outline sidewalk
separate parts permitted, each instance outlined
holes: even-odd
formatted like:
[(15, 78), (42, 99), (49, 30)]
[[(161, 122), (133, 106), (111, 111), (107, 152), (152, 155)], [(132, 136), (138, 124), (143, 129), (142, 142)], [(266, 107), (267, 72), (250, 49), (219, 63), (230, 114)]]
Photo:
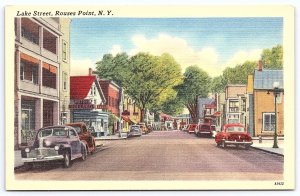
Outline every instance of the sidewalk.
[(22, 162), (21, 155), (21, 150), (15, 150), (14, 153), (14, 167), (15, 169), (24, 165), (24, 162)]
[(278, 147), (280, 148), (273, 148), (274, 139), (275, 138), (271, 137), (262, 138), (261, 144), (258, 137), (254, 137), (253, 140), (253, 145), (251, 147), (256, 149), (264, 151), (269, 153), (276, 154), (282, 156), (284, 156), (284, 138), (280, 137), (278, 137)]

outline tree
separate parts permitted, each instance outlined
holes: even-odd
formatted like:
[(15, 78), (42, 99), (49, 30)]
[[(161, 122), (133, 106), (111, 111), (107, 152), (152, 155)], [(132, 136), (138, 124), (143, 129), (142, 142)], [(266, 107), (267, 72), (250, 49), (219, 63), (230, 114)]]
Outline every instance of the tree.
[(197, 66), (191, 66), (186, 69), (186, 70), (184, 74), (184, 78), (183, 83), (177, 86), (176, 88), (178, 92), (178, 98), (182, 101), (189, 111), (191, 115), (192, 120), (195, 124), (197, 122), (199, 118), (198, 109), (198, 97), (207, 97), (210, 90), (210, 83), (211, 79), (208, 74), (208, 73), (204, 71)]
[(173, 57), (168, 54), (163, 54), (159, 57), (153, 56), (147, 53), (139, 53), (131, 57), (129, 61), (129, 69), (130, 75), (124, 83), (125, 90), (128, 95), (133, 98), (141, 109), (141, 122), (144, 118), (144, 112), (146, 108), (152, 106), (161, 99), (163, 95), (181, 82), (182, 78), (180, 65), (175, 61)]
[(283, 69), (283, 48), (281, 45), (277, 45), (271, 49), (264, 49), (261, 56), (264, 66), (264, 68), (269, 69)]
[(96, 63), (96, 72), (99, 77), (103, 79), (113, 80), (115, 82), (119, 85), (122, 86), (124, 81), (128, 78), (130, 73), (129, 72), (128, 68), (129, 64), (129, 58), (127, 54), (125, 53), (119, 53), (121, 54), (117, 54), (114, 58), (111, 54), (105, 54), (102, 59), (103, 60)]
[(220, 76), (215, 77), (212, 79), (211, 86), (211, 92), (214, 93), (219, 93), (224, 92), (224, 91), (226, 84), (224, 84), (224, 80), (225, 81), (222, 75)]

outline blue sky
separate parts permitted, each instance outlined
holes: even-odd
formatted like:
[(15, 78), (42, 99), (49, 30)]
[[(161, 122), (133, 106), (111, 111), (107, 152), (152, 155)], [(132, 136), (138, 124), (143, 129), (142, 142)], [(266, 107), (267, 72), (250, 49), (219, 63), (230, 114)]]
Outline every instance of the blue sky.
[(283, 34), (283, 18), (105, 18), (89, 19), (83, 18), (79, 19), (73, 18), (71, 25), (71, 62), (74, 62), (74, 70), (79, 63), (85, 63), (81, 66), (94, 66), (88, 64), (92, 64), (101, 59), (104, 54), (109, 53), (126, 52), (132, 55), (138, 52), (148, 52), (154, 55), (159, 55), (163, 52), (171, 53), (174, 57), (182, 66), (183, 70), (188, 66), (192, 64), (196, 64), (205, 69), (212, 75), (219, 75), (226, 66), (235, 66), (236, 63), (241, 63), (246, 60), (258, 60), (260, 52), (263, 48), (270, 48), (278, 44), (282, 44)]

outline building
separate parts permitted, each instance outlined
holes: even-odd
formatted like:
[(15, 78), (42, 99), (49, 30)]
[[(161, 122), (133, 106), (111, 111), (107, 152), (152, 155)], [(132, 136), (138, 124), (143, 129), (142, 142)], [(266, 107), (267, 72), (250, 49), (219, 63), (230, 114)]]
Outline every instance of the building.
[(106, 111), (106, 100), (99, 83), (96, 75), (92, 75), (90, 71), (88, 76), (70, 76), (70, 98), (71, 98), (69, 107), (71, 112), (71, 122), (84, 122), (92, 131), (97, 133), (96, 136), (105, 135), (109, 135), (108, 125), (108, 121), (109, 115)]
[(110, 128), (112, 135), (120, 130), (121, 122), (121, 113), (122, 107), (120, 107), (121, 99), (122, 101), (122, 91), (121, 87), (111, 80), (108, 80), (100, 79), (99, 82), (104, 95), (107, 101), (106, 104), (106, 111), (112, 115), (113, 116), (109, 119), (113, 122), (109, 122), (109, 130)]
[(31, 145), (35, 134), (35, 130), (45, 126), (55, 125), (59, 124), (60, 78), (59, 79), (60, 67), (60, 57), (61, 47), (60, 38), (62, 34), (60, 27), (60, 19), (58, 18), (48, 17), (50, 18), (15, 18), (15, 86), (14, 91), (15, 97), (14, 101), (15, 105), (14, 137), (15, 145), (15, 150), (22, 146)]
[(124, 93), (123, 111), (121, 114), (121, 115), (123, 122), (123, 131), (129, 131), (129, 126), (133, 124), (137, 124), (137, 123), (141, 122), (141, 111), (137, 104), (135, 102), (129, 95), (125, 94)]
[(70, 27), (71, 19), (63, 17), (59, 18), (60, 24), (60, 29), (62, 33), (62, 36), (60, 36), (61, 54), (59, 58), (60, 58), (60, 66), (59, 77), (61, 81), (59, 87), (59, 98), (60, 124), (63, 124), (62, 125), (67, 123), (70, 122), (70, 111), (68, 105), (69, 107), (70, 101)]
[(246, 125), (247, 120), (246, 111), (246, 85), (238, 84), (233, 84), (231, 85), (227, 85), (225, 89), (226, 110), (226, 117), (225, 115), (226, 120), (226, 124), (231, 123), (238, 123)]
[(216, 99), (216, 111), (214, 115), (215, 117), (216, 115), (216, 128), (217, 130), (221, 130), (222, 125), (226, 124), (225, 123), (226, 115), (226, 108), (225, 93), (218, 93), (215, 95)]
[(212, 104), (214, 104), (215, 100), (211, 98), (205, 98), (199, 97), (198, 100), (198, 105), (197, 103), (198, 110), (199, 122), (203, 123), (205, 120), (205, 116), (210, 116), (211, 111), (212, 113), (212, 114), (215, 112), (210, 110), (212, 109), (215, 110), (213, 109), (215, 108), (211, 108)]
[[(273, 89), (274, 82), (279, 83), (279, 89), (283, 89), (284, 84), (283, 81), (283, 70), (271, 70), (263, 69), (262, 63), (259, 63), (258, 69), (254, 71), (253, 80), (253, 110), (254, 116), (253, 120), (254, 136), (270, 136), (274, 135), (275, 125), (275, 101)], [(276, 101), (277, 103), (277, 131), (278, 135), (284, 135), (284, 94), (282, 91), (277, 97)]]

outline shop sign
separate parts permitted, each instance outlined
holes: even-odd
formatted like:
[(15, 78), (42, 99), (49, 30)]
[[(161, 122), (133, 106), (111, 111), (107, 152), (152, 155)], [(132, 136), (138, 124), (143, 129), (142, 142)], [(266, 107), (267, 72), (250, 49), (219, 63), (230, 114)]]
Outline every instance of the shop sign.
[(80, 109), (85, 109), (83, 110), (90, 109), (88, 110), (97, 109), (106, 109), (107, 107), (107, 105), (99, 105), (101, 104), (96, 105), (92, 103), (92, 100), (86, 99), (82, 100), (71, 100), (71, 104), (69, 105), (69, 109), (74, 109), (72, 110), (77, 109), (75, 110)]

